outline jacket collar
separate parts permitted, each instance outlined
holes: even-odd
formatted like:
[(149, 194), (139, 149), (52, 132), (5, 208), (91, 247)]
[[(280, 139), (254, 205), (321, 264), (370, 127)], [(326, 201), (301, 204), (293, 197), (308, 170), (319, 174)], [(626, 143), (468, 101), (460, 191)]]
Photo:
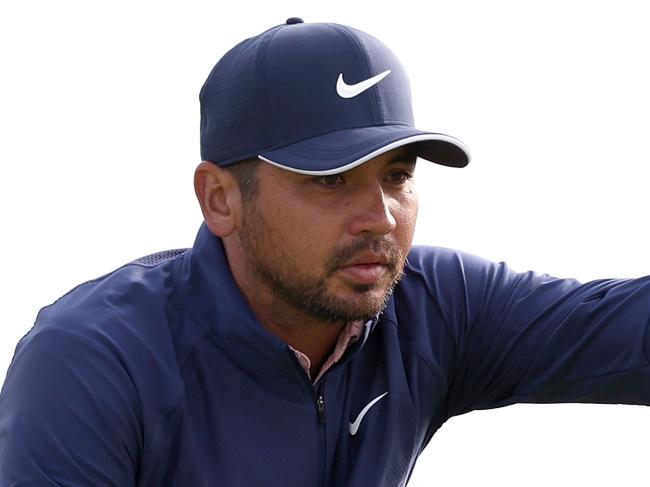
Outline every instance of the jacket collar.
[(235, 361), (273, 375), (288, 375), (295, 376), (295, 367), (291, 361), (287, 344), (266, 330), (254, 315), (245, 298), (236, 284), (229, 267), (221, 239), (212, 234), (204, 222), (200, 228), (192, 248), (184, 254), (181, 264), (179, 284), (181, 295), (186, 308), (196, 322), (208, 329), (216, 346), (220, 348)]

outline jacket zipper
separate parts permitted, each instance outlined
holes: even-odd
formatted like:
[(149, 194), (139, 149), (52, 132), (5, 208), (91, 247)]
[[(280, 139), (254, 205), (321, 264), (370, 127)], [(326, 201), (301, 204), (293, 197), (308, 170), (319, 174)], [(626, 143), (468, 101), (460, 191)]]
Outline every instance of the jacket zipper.
[(324, 486), (327, 480), (326, 464), (327, 452), (327, 443), (325, 427), (325, 410), (324, 387), (325, 378), (320, 379), (317, 389), (302, 368), (294, 352), (288, 349), (291, 359), (301, 375), (312, 397), (315, 401), (316, 410), (318, 423), (320, 427), (318, 428), (319, 442), (321, 443), (320, 466), (321, 479), (320, 484)]
[(321, 393), (318, 398), (316, 402), (317, 411), (318, 415), (318, 419), (320, 424), (324, 424), (325, 422), (325, 403), (323, 394)]
[(326, 485), (328, 476), (326, 471), (327, 457), (327, 438), (325, 421), (326, 421), (325, 399), (324, 392), (324, 382), (322, 378), (317, 389), (314, 390), (317, 396), (316, 403), (316, 409), (318, 421), (319, 440), (321, 444), (320, 464), (321, 472), (321, 485)]

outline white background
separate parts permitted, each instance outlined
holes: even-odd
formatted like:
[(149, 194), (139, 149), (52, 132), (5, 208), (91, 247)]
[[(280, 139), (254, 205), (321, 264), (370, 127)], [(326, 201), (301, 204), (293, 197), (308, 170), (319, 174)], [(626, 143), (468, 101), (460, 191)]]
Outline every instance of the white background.
[[(0, 372), (2, 380), (18, 339), (29, 330), (38, 310), (78, 283), (111, 270), (125, 262), (157, 250), (190, 246), (202, 218), (191, 187), (194, 168), (199, 161), (199, 88), (216, 60), (231, 46), (293, 16), (352, 25), (379, 37), (397, 53), (411, 76), (417, 126), (457, 136), (472, 148), (473, 161), (464, 171), (420, 163), (418, 171), (421, 206), (416, 242), (459, 248), (494, 260), (505, 260), (517, 270), (531, 269), (586, 280), (599, 277), (633, 277), (649, 273), (648, 187), (650, 90), (648, 17), (639, 1), (429, 1), (420, 5), (404, 2), (170, 2), (4, 1), (0, 11), (0, 201), (2, 245)], [(418, 463), (410, 486), (575, 486), (648, 485), (648, 446), (650, 411), (644, 407), (566, 405), (516, 406), (454, 418), (441, 428)]]

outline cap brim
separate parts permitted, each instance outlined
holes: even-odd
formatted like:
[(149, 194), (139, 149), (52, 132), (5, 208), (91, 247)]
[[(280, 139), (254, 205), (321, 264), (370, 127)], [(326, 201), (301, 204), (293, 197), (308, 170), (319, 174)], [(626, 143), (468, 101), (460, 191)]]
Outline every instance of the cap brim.
[(390, 150), (407, 145), (412, 145), (417, 156), (435, 163), (455, 167), (465, 167), (470, 161), (469, 150), (462, 142), (448, 135), (421, 131), (411, 127), (400, 125), (384, 125), (346, 129), (328, 133), (259, 154), (258, 158), (281, 168), (299, 173), (313, 175), (327, 175), (347, 171)]

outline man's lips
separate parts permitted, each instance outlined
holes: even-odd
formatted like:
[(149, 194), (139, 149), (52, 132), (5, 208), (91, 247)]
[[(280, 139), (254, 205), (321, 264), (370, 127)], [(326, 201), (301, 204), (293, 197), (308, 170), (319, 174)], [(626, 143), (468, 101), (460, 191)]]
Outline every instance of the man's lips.
[(340, 267), (338, 271), (349, 279), (359, 284), (374, 284), (382, 277), (387, 270), (387, 266), (379, 263), (375, 263), (373, 264), (357, 264)]
[(389, 261), (388, 256), (380, 253), (371, 252), (367, 252), (358, 256), (347, 263), (343, 267), (347, 266), (364, 265), (387, 265)]
[(372, 253), (367, 253), (357, 257), (350, 262), (337, 268), (338, 271), (348, 278), (360, 284), (372, 284), (379, 280), (388, 270), (388, 264), (389, 260), (385, 255)]

